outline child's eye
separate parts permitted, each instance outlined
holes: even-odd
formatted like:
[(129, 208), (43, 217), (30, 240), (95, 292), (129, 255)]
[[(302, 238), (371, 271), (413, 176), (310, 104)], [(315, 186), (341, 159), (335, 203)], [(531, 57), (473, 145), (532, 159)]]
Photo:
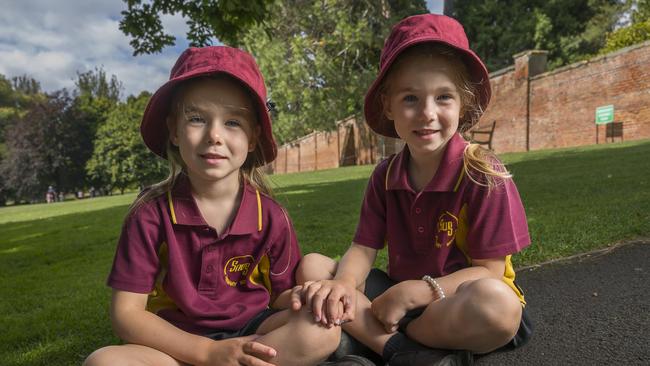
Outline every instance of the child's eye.
[(445, 101), (452, 99), (453, 99), (453, 95), (449, 94), (443, 94), (439, 96), (438, 95), (438, 100)]
[(188, 115), (190, 116), (186, 116), (187, 122), (195, 124), (203, 123), (206, 121), (199, 115)]
[(413, 95), (406, 95), (405, 97), (404, 95), (403, 101), (407, 102), (408, 103), (414, 103), (418, 101), (418, 100), (417, 96)]
[(232, 120), (227, 120), (225, 123), (226, 126), (233, 127), (237, 127), (241, 126), (241, 122), (240, 121), (231, 119)]

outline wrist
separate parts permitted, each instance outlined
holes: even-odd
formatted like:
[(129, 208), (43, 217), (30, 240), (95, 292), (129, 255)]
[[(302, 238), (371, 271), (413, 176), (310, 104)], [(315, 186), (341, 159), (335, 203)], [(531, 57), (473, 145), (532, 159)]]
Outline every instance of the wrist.
[(430, 288), (432, 292), (434, 297), (433, 301), (436, 301), (444, 299), (446, 297), (445, 293), (443, 289), (440, 285), (435, 279), (428, 275), (422, 276), (422, 280), (427, 283)]
[(348, 275), (342, 274), (344, 275), (335, 275), (334, 280), (342, 282), (346, 285), (353, 289), (357, 287), (357, 282), (354, 276)]
[(207, 363), (210, 358), (210, 355), (215, 342), (219, 342), (206, 337), (200, 337), (200, 341), (195, 344), (196, 350), (194, 353), (196, 359), (192, 360), (191, 364), (203, 365)]

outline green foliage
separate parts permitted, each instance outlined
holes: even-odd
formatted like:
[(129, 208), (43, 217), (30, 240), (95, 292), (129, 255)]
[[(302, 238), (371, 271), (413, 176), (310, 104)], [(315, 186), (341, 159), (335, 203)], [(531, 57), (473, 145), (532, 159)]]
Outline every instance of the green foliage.
[(650, 40), (650, 20), (648, 20), (643, 22), (637, 23), (624, 28), (619, 29), (609, 34), (608, 33), (606, 44), (599, 53), (604, 54), (609, 53), (619, 49)]
[(134, 55), (160, 52), (164, 47), (175, 45), (175, 37), (164, 32), (160, 16), (166, 14), (180, 14), (184, 17), (189, 28), (187, 38), (193, 46), (202, 46), (210, 44), (216, 37), (224, 43), (235, 46), (239, 44), (241, 34), (249, 28), (263, 21), (268, 14), (268, 7), (274, 0), (249, 0), (244, 2), (236, 0), (221, 0), (217, 1), (193, 0), (189, 1), (173, 0), (154, 0), (144, 3), (140, 0), (123, 0), (128, 6), (127, 10), (122, 11), (123, 18), (120, 22), (120, 30), (133, 38), (130, 43), (134, 50)]
[(334, 128), (334, 122), (361, 112), (364, 95), (375, 76), (383, 43), (392, 25), (406, 16), (427, 12), (424, 1), (396, 1), (362, 2), (347, 0), (310, 1), (302, 0), (275, 2), (270, 8), (270, 13), (264, 22), (253, 27), (242, 37), (243, 46), (255, 55), (266, 80), (271, 96), (279, 111), (274, 119), (274, 134), (281, 143), (297, 138), (317, 129), (330, 130)]
[(0, 167), (4, 180), (4, 186), (14, 191), (17, 199), (34, 200), (42, 199), (48, 185), (53, 185), (61, 192), (70, 192), (83, 187), (85, 182), (85, 173), (83, 168), (92, 151), (91, 126), (87, 117), (77, 106), (75, 100), (64, 90), (50, 94), (42, 101), (35, 102), (24, 116), (19, 116), (10, 126), (6, 132), (6, 143), (7, 151)]
[(116, 188), (123, 192), (127, 187), (142, 186), (153, 183), (161, 179), (166, 167), (165, 161), (158, 158), (146, 148), (140, 137), (139, 126), (147, 103), (151, 95), (143, 91), (138, 97), (129, 97), (125, 103), (121, 103), (109, 113), (107, 120), (98, 129), (96, 134), (93, 154), (86, 166), (86, 170), (93, 185), (111, 190)]
[(605, 54), (619, 49), (650, 40), (650, 0), (637, 0), (631, 2), (632, 13), (631, 17), (632, 21), (630, 25), (618, 29), (608, 34), (607, 35), (605, 46), (600, 50), (600, 54)]
[(490, 0), (478, 2), (469, 0), (455, 0), (453, 14), (464, 26), (470, 40), (470, 45), (479, 55), (487, 65), (490, 71), (495, 71), (513, 64), (512, 55), (528, 49), (538, 48), (549, 50), (549, 67), (553, 68), (591, 57), (604, 45), (606, 33), (613, 29), (620, 17), (627, 8), (626, 4), (618, 0), (537, 0), (522, 2), (514, 2), (507, 0)]

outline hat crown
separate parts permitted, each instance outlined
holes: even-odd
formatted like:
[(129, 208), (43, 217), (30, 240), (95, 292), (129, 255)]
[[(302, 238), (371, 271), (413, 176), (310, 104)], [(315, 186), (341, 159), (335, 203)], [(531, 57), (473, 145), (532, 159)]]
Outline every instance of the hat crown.
[(384, 45), (380, 59), (380, 68), (383, 69), (388, 61), (392, 60), (395, 52), (402, 52), (404, 44), (415, 44), (422, 40), (443, 42), (460, 49), (469, 50), (469, 43), (463, 28), (461, 24), (453, 18), (442, 15), (432, 14), (420, 14), (406, 18), (394, 26)]
[(263, 78), (259, 69), (255, 61), (251, 55), (239, 49), (225, 46), (209, 46), (207, 47), (190, 47), (183, 52), (173, 67), (170, 73), (170, 80), (181, 78), (187, 78), (191, 75), (200, 74), (205, 74), (213, 72), (225, 72), (235, 76), (243, 82), (250, 88), (264, 99), (266, 99), (266, 90)]

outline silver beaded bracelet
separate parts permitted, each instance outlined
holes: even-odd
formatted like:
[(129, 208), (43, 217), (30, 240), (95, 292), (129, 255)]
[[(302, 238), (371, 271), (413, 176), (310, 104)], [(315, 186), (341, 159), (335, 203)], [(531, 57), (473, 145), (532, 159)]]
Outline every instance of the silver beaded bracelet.
[(428, 283), (434, 292), (437, 298), (436, 297), (435, 301), (443, 299), (446, 297), (444, 292), (440, 285), (437, 283), (435, 279), (428, 275), (422, 276), (422, 280)]

